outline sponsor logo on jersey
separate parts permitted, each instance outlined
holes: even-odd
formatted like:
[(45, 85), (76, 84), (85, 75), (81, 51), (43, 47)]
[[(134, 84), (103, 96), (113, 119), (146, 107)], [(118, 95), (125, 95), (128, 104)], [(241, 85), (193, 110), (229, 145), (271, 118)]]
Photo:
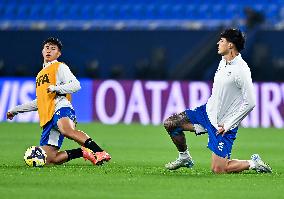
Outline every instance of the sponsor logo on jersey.
[(50, 83), (48, 74), (46, 74), (39, 76), (36, 80), (36, 87), (38, 87), (45, 83)]

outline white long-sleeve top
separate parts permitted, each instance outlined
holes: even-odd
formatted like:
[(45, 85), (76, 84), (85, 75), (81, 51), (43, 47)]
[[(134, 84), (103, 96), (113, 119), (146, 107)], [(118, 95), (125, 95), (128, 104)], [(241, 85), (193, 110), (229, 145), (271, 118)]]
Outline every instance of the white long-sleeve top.
[(218, 125), (224, 125), (225, 132), (238, 126), (239, 124), (248, 114), (255, 106), (255, 96), (251, 77), (251, 73), (249, 68), (246, 62), (242, 58), (240, 54), (233, 59), (228, 64), (224, 58), (220, 61), (219, 66), (215, 74), (212, 91), (212, 94), (209, 99), (206, 106), (206, 111), (209, 119), (212, 125), (218, 130)]
[[(68, 94), (73, 93), (77, 91), (81, 88), (80, 83), (72, 73), (67, 65), (63, 63), (61, 63), (58, 68), (58, 70), (56, 74), (56, 84), (54, 88), (54, 91), (59, 94)], [(8, 111), (14, 114), (32, 111), (37, 111), (37, 99), (34, 100), (24, 104), (19, 105), (15, 107), (12, 110)], [(64, 96), (56, 96), (55, 103), (55, 112), (59, 109), (63, 107), (69, 107), (73, 109), (72, 105), (68, 99)], [(57, 62), (57, 60), (55, 60), (42, 65), (44, 66), (42, 67), (46, 67), (53, 63)]]

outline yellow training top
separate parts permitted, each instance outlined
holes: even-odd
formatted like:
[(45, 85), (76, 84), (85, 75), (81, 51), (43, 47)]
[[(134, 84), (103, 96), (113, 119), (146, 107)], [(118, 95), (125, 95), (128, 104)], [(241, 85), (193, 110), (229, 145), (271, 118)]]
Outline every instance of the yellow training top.
[[(52, 63), (48, 66), (42, 69), (38, 74), (36, 78), (36, 88), (37, 104), (40, 123), (41, 128), (42, 127), (48, 122), (51, 120), (54, 114), (55, 108), (55, 104), (56, 92), (51, 93), (51, 92), (47, 93), (47, 88), (51, 85), (56, 85), (56, 74), (61, 63), (62, 62), (56, 62)], [(70, 100), (70, 95), (66, 98)]]

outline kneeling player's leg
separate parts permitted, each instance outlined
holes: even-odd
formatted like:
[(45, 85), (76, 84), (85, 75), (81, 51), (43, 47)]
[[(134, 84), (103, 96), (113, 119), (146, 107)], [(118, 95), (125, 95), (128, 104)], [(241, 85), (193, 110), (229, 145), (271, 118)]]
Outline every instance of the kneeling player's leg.
[(212, 159), (211, 168), (214, 173), (225, 173), (240, 172), (246, 170), (248, 170), (250, 165), (249, 166), (249, 162), (246, 160), (238, 160), (236, 159), (230, 160), (226, 157), (224, 158), (219, 156), (214, 153), (212, 153)]
[(271, 173), (272, 171), (271, 167), (262, 160), (258, 154), (256, 154), (252, 155), (251, 160), (240, 160), (236, 159), (228, 160), (230, 159), (220, 157), (213, 153), (212, 156), (212, 171), (215, 173), (236, 173), (251, 169), (251, 170), (255, 170), (260, 173)]
[(171, 116), (164, 121), (164, 126), (166, 130), (170, 136), (173, 142), (176, 146), (179, 152), (183, 152), (187, 150), (187, 148), (186, 139), (183, 131), (194, 131), (194, 129), (193, 124), (191, 124), (185, 112), (185, 111), (178, 114), (175, 114)]
[(211, 170), (215, 173), (226, 173), (226, 165), (227, 165), (229, 160), (226, 158), (221, 157), (213, 153), (212, 154)]
[[(249, 165), (247, 161), (239, 160), (230, 160), (230, 157), (232, 149), (233, 144), (235, 139), (233, 133), (233, 132), (228, 132), (223, 136), (219, 134), (216, 134), (216, 130), (213, 126), (209, 129), (208, 134), (209, 138), (208, 139), (208, 147), (213, 153), (212, 152), (212, 157), (211, 168), (213, 172), (219, 174), (219, 173), (223, 173), (240, 172), (249, 168)], [(228, 137), (229, 133), (231, 134), (230, 137), (229, 135)]]
[(250, 166), (249, 161), (245, 160), (230, 159), (230, 157), (234, 140), (225, 134), (224, 136), (218, 135), (212, 132), (217, 132), (213, 129), (209, 131), (209, 137), (208, 148), (213, 152), (212, 155), (212, 159), (211, 168), (214, 173), (225, 173), (240, 172), (249, 169)]

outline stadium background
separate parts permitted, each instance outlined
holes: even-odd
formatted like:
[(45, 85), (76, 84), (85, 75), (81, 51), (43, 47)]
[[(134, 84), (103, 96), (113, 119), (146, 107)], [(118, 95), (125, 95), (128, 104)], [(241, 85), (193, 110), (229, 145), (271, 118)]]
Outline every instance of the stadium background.
[[(280, 191), (284, 189), (282, 145), (283, 141), (284, 107), (284, 0), (215, 0), (80, 0), (0, 0), (0, 139), (2, 140), (0, 193), (5, 198), (32, 198), (39, 193), (27, 185), (30, 183), (44, 194), (41, 198), (58, 197), (75, 198), (80, 196), (78, 189), (71, 187), (69, 182), (77, 183), (78, 188), (99, 198), (172, 198), (171, 196), (198, 198), (221, 197), (228, 193), (232, 198), (253, 198), (258, 197), (283, 198)], [(191, 137), (192, 152), (198, 163), (195, 170), (183, 170), (175, 172), (168, 172), (163, 169), (163, 164), (175, 157), (176, 153), (161, 124), (164, 118), (187, 107), (192, 108), (204, 103), (210, 95), (213, 77), (220, 58), (216, 51), (219, 32), (226, 27), (238, 27), (246, 33), (247, 43), (242, 55), (249, 65), (252, 72), (257, 100), (257, 106), (242, 123), (242, 127), (254, 127), (246, 129), (241, 128), (234, 153), (241, 158), (248, 158), (248, 150), (261, 152), (273, 167), (275, 172), (270, 176), (239, 175), (214, 177), (210, 171), (210, 155), (206, 149), (206, 137), (198, 138)], [(73, 95), (73, 102), (78, 118), (80, 128), (98, 139), (113, 154), (113, 163), (101, 168), (94, 168), (79, 161), (70, 162), (63, 167), (49, 167), (45, 170), (27, 170), (21, 160), (23, 152), (28, 146), (37, 144), (40, 130), (37, 123), (38, 119), (37, 113), (27, 113), (17, 116), (11, 123), (5, 120), (6, 111), (18, 104), (32, 100), (35, 96), (35, 76), (42, 66), (41, 48), (42, 41), (51, 36), (58, 37), (63, 43), (63, 56), (58, 60), (65, 62), (81, 82), (82, 88), (79, 92)], [(215, 187), (210, 187), (210, 182), (222, 184), (234, 184), (235, 188), (221, 191)], [(47, 185), (51, 179), (68, 186), (64, 195), (59, 187)], [(64, 142), (65, 147), (77, 147), (68, 140)], [(86, 187), (93, 183), (97, 185), (90, 190)], [(203, 192), (203, 185), (206, 184), (208, 192)], [(78, 182), (80, 176), (85, 178)], [(14, 139), (9, 138), (14, 135)]]
[[(17, 104), (26, 102), (34, 98), (31, 79), (23, 81), (18, 77), (33, 78), (42, 67), (41, 48), (42, 41), (51, 35), (60, 38), (64, 44), (63, 55), (60, 59), (68, 64), (76, 76), (80, 79), (84, 78), (82, 90), (73, 98), (79, 122), (99, 121), (106, 123), (130, 122), (135, 121), (144, 124), (158, 124), (171, 113), (180, 111), (187, 107), (192, 108), (205, 102), (208, 97), (208, 86), (197, 85), (192, 92), (190, 86), (192, 81), (211, 82), (220, 58), (216, 52), (216, 44), (220, 31), (225, 27), (238, 27), (246, 33), (247, 43), (242, 55), (251, 68), (253, 80), (257, 82), (256, 91), (258, 98), (258, 103), (253, 113), (253, 118), (243, 123), (246, 127), (283, 127), (283, 100), (284, 95), (282, 82), (284, 77), (283, 37), (284, 33), (284, 9), (282, 0), (241, 1), (212, 1), (196, 0), (190, 1), (182, 0), (178, 1), (120, 0), (95, 1), (85, 0), (79, 2), (74, 0), (66, 1), (56, 0), (48, 1), (24, 0), (0, 0), (0, 35), (2, 47), (0, 51), (0, 85), (1, 103), (0, 121), (4, 120), (6, 111)], [(110, 83), (102, 97), (107, 99), (97, 99), (97, 92), (101, 81), (110, 79), (117, 80), (128, 80), (128, 83), (117, 82), (117, 93)], [(18, 118), (18, 121), (37, 121), (36, 116), (29, 113)], [(151, 80), (164, 81), (165, 86), (160, 82), (154, 83), (147, 88), (147, 83), (135, 84), (136, 80)], [(188, 81), (188, 88), (173, 84), (171, 80), (180, 81)], [(152, 111), (152, 107), (156, 107), (155, 102), (162, 105), (160, 109)], [(99, 114), (97, 104), (105, 107)], [(141, 89), (141, 96), (132, 92)], [(89, 107), (79, 105), (80, 103), (89, 104)], [(118, 100), (123, 100), (124, 106)], [(133, 89), (133, 85), (140, 88)], [(5, 79), (10, 76), (14, 79)], [(122, 92), (121, 96), (116, 94)], [(179, 97), (168, 97), (174, 95)], [(96, 101), (105, 101), (100, 103)]]

